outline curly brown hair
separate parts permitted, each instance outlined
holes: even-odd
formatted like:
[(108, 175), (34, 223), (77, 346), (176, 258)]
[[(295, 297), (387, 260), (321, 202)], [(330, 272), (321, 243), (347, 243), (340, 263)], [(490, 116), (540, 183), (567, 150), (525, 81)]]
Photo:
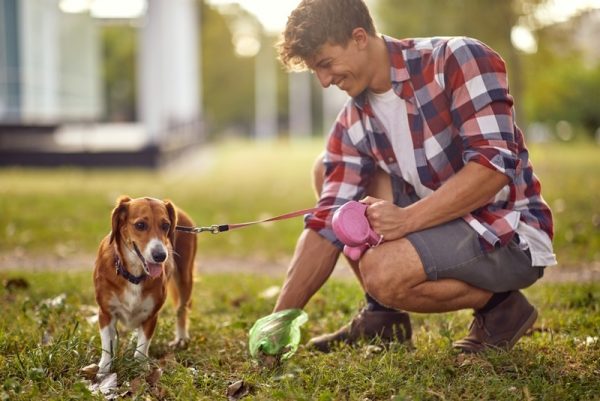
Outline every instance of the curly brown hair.
[(304, 70), (308, 68), (306, 62), (316, 54), (322, 45), (328, 42), (338, 45), (345, 45), (351, 37), (354, 29), (360, 27), (364, 29), (369, 35), (376, 36), (376, 30), (372, 18), (366, 5), (363, 0), (302, 0), (289, 17), (285, 29), (280, 40), (277, 45), (279, 59), (288, 70)]

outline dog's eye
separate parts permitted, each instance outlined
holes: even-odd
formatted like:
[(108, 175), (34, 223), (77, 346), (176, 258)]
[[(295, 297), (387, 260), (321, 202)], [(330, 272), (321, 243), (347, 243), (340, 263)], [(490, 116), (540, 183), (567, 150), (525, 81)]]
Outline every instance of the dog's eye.
[(142, 221), (134, 224), (135, 228), (140, 231), (142, 231), (146, 230), (147, 226), (148, 225), (144, 222)]
[(163, 231), (168, 232), (170, 228), (170, 224), (165, 222), (164, 224), (163, 222), (161, 227)]

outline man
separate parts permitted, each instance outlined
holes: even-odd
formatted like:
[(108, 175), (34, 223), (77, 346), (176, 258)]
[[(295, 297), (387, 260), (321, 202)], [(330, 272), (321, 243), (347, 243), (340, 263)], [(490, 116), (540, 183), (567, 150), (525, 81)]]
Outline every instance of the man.
[[(383, 341), (409, 341), (412, 331), (407, 311), (432, 313), (474, 308), (474, 319), (467, 337), (453, 344), (463, 352), (478, 352), (490, 347), (510, 349), (536, 320), (537, 312), (520, 291), (542, 277), (544, 267), (556, 263), (552, 248), (553, 226), (551, 212), (541, 195), (540, 183), (533, 173), (521, 130), (514, 123), (513, 99), (509, 94), (504, 62), (498, 54), (480, 42), (467, 38), (438, 38), (403, 40), (377, 35), (369, 12), (362, 0), (303, 0), (290, 16), (279, 47), (280, 59), (289, 69), (311, 69), (324, 87), (335, 85), (351, 97), (333, 125), (324, 156), (318, 160), (313, 171), (320, 205), (341, 205), (350, 200), (360, 200), (368, 205), (366, 215), (374, 231), (382, 237), (383, 243), (368, 250), (358, 263), (351, 264), (366, 294), (367, 306), (348, 324), (335, 333), (311, 339), (309, 345), (326, 352), (337, 342), (353, 343), (360, 338), (380, 336)], [(302, 308), (331, 274), (342, 246), (331, 229), (332, 212), (308, 215), (275, 309)]]

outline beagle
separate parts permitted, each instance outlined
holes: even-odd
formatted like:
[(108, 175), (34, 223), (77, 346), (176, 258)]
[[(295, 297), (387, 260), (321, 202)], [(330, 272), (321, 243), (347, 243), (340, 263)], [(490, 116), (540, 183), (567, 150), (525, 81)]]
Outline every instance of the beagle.
[(102, 349), (99, 370), (100, 375), (110, 372), (112, 359), (116, 352), (117, 320), (128, 329), (137, 329), (137, 344), (134, 357), (145, 358), (157, 323), (158, 314), (165, 301), (168, 286), (177, 309), (177, 319), (175, 339), (170, 345), (179, 347), (185, 345), (189, 339), (187, 324), (187, 314), (190, 307), (194, 265), (197, 244), (195, 236), (185, 233), (175, 232), (176, 224), (194, 226), (193, 221), (170, 201), (147, 198), (132, 199), (127, 196), (120, 196), (112, 213), (112, 231), (100, 243), (93, 276), (96, 299), (99, 309), (98, 317)]

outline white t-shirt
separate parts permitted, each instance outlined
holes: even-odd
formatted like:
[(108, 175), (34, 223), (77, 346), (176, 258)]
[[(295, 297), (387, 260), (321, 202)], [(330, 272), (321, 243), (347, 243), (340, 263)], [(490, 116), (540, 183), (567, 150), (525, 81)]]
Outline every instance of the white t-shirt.
[[(388, 91), (380, 94), (368, 91), (368, 99), (377, 118), (382, 124), (390, 141), (402, 174), (402, 178), (414, 188), (417, 195), (422, 198), (434, 192), (422, 184), (418, 175), (413, 145), (408, 123), (407, 111), (405, 101), (394, 93), (393, 88)], [(519, 235), (521, 249), (529, 249), (532, 259), (532, 266), (550, 266), (557, 263), (549, 236), (542, 230), (527, 225), (520, 221), (515, 232)]]

